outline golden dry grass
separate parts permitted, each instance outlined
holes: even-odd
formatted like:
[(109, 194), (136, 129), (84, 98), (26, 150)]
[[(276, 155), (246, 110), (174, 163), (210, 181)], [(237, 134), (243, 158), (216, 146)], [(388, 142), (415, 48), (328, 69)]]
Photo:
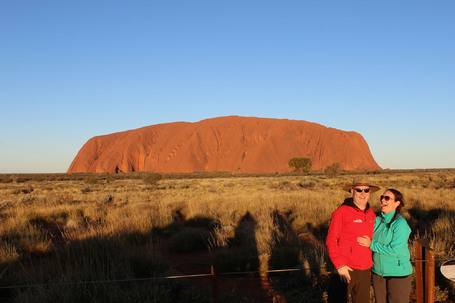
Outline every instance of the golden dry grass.
[[(126, 239), (127, 244), (124, 248), (135, 252), (143, 250), (155, 251), (153, 242), (157, 231), (173, 230), (175, 223), (204, 222), (217, 223), (207, 244), (214, 255), (219, 252), (225, 261), (229, 255), (225, 250), (235, 245), (247, 255), (253, 252), (257, 260), (256, 270), (265, 270), (291, 264), (293, 260), (307, 269), (306, 276), (312, 277), (322, 288), (331, 266), (323, 246), (331, 214), (349, 194), (341, 191), (341, 184), (348, 183), (352, 180), (353, 174), (344, 174), (332, 179), (317, 173), (303, 176), (291, 175), (234, 176), (224, 173), (219, 176), (190, 175), (174, 177), (167, 175), (156, 184), (148, 184), (141, 175), (135, 174), (121, 178), (91, 175), (81, 178), (34, 176), (1, 176), (4, 183), (0, 183), (0, 261), (3, 283), (29, 283), (29, 274), (16, 272), (26, 260), (54, 259), (65, 248), (97, 239)], [(419, 171), (383, 171), (369, 174), (370, 181), (383, 189), (395, 188), (401, 191), (407, 200), (403, 215), (408, 221), (413, 231), (410, 243), (411, 247), (416, 236), (429, 238), (439, 260), (455, 257), (454, 249), (455, 229), (455, 170), (423, 170)], [(438, 296), (445, 299), (453, 290), (453, 286), (438, 275)], [(247, 240), (242, 240), (240, 224), (247, 214), (254, 225), (249, 234), (243, 233)], [(373, 209), (378, 210), (380, 191), (373, 194), (370, 201)], [(302, 242), (296, 234), (307, 236), (317, 243)], [(238, 242), (245, 241), (251, 244), (244, 251)], [(17, 294), (9, 294), (7, 298), (25, 299)], [(52, 280), (44, 276), (45, 281)]]

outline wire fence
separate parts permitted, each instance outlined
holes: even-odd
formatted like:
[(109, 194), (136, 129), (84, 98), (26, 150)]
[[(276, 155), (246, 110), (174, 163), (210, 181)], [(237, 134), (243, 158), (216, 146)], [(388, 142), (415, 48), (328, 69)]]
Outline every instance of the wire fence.
[[(138, 278), (120, 279), (104, 280), (84, 281), (68, 282), (48, 283), (44, 283), (28, 284), (20, 285), (0, 286), (0, 289), (17, 289), (21, 288), (44, 287), (67, 286), (95, 284), (115, 283), (130, 282), (152, 281), (161, 280), (181, 279), (194, 278), (208, 277), (212, 277), (215, 275), (212, 273), (207, 273), (205, 274), (175, 275), (158, 277)], [(261, 274), (287, 272), (293, 272), (309, 270), (316, 270), (316, 268), (301, 267), (300, 268), (277, 269), (258, 271), (248, 271), (230, 272), (226, 272), (216, 273), (217, 276), (229, 276), (238, 275), (257, 274)], [(428, 260), (411, 260), (411, 263), (415, 263), (428, 262)], [(443, 259), (433, 259), (440, 261), (447, 261), (455, 259), (453, 258), (447, 258)]]
[[(123, 282), (153, 281), (154, 280), (180, 279), (187, 278), (210, 277), (214, 275), (210, 273), (205, 274), (178, 275), (157, 277), (141, 278), (119, 279), (106, 280), (88, 281), (66, 282), (57, 283), (37, 284), (14, 285), (8, 286), (1, 286), (0, 289), (9, 289), (22, 288), (37, 287), (60, 286), (66, 286), (88, 284), (118, 283)], [(217, 273), (218, 276), (225, 275), (241, 275), (258, 273), (261, 274), (269, 273), (286, 272), (292, 272), (305, 270), (305, 268), (293, 268), (289, 269), (268, 270), (264, 271), (253, 271), (231, 272)]]

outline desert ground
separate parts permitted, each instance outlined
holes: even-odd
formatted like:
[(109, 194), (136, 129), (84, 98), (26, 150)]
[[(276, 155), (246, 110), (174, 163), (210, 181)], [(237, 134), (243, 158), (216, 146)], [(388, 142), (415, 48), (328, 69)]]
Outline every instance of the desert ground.
[[(332, 265), (328, 257), (324, 243), (332, 212), (350, 195), (341, 189), (342, 185), (351, 182), (356, 173), (342, 172), (334, 176), (314, 171), (303, 174), (234, 174), (230, 172), (166, 174), (139, 172), (123, 174), (0, 174), (0, 302), (212, 302), (212, 278), (207, 276), (213, 267), (217, 275), (219, 302), (325, 302)], [(417, 238), (427, 239), (436, 255), (436, 302), (449, 302), (455, 299), (455, 284), (441, 275), (438, 266), (455, 255), (455, 169), (441, 170), (380, 170), (366, 173), (372, 183), (381, 187), (380, 191), (371, 195), (370, 204), (375, 211), (379, 212), (379, 197), (386, 188), (396, 188), (404, 194), (407, 203), (402, 213), (413, 230), (408, 244), (414, 261), (414, 243)], [(199, 274), (204, 276), (169, 279), (163, 278)], [(298, 269), (290, 272), (271, 272), (282, 269)]]

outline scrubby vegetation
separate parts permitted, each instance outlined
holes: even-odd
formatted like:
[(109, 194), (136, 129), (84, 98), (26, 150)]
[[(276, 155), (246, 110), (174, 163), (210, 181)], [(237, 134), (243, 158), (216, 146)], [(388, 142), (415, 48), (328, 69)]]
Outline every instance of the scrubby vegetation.
[(336, 162), (333, 163), (325, 168), (324, 170), (324, 174), (329, 177), (334, 177), (340, 174), (341, 172), (341, 167), (340, 163)]
[[(133, 173), (129, 174), (60, 174), (0, 175), (0, 300), (1, 302), (211, 302), (210, 281), (201, 279), (153, 280), (147, 278), (183, 274), (210, 273), (210, 265), (214, 265), (218, 273), (242, 271), (263, 271), (286, 268), (303, 268), (300, 272), (247, 275), (251, 280), (235, 280), (236, 276), (220, 276), (220, 302), (298, 302), (322, 302), (326, 301), (329, 273), (333, 269), (324, 245), (331, 214), (349, 194), (341, 191), (341, 185), (352, 181), (353, 173), (310, 172), (304, 176), (297, 174), (236, 175), (228, 172), (180, 174)], [(412, 253), (414, 239), (420, 236), (429, 239), (435, 252), (438, 265), (446, 259), (455, 257), (455, 170), (418, 170), (414, 171), (377, 171), (368, 173), (371, 181), (384, 189), (392, 187), (403, 192), (407, 201), (403, 214), (412, 228), (410, 243)], [(436, 270), (437, 298), (441, 301), (453, 299), (455, 286)], [(374, 210), (379, 211), (379, 192), (372, 195), (370, 202)], [(12, 285), (21, 287), (1, 288)]]
[(312, 167), (312, 162), (310, 158), (291, 158), (288, 162), (288, 166), (296, 172), (301, 172), (299, 173), (308, 172)]

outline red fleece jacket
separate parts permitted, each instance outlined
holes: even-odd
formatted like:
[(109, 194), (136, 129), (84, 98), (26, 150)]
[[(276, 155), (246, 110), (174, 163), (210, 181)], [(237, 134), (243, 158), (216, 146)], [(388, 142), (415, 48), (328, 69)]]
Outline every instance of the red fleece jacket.
[(356, 238), (366, 235), (372, 240), (374, 225), (374, 220), (376, 216), (368, 204), (365, 210), (360, 210), (354, 203), (352, 198), (348, 198), (342, 205), (333, 212), (327, 237), (326, 242), (330, 258), (337, 269), (343, 265), (347, 265), (354, 269), (363, 270), (372, 268), (372, 251), (367, 247), (360, 246)]

